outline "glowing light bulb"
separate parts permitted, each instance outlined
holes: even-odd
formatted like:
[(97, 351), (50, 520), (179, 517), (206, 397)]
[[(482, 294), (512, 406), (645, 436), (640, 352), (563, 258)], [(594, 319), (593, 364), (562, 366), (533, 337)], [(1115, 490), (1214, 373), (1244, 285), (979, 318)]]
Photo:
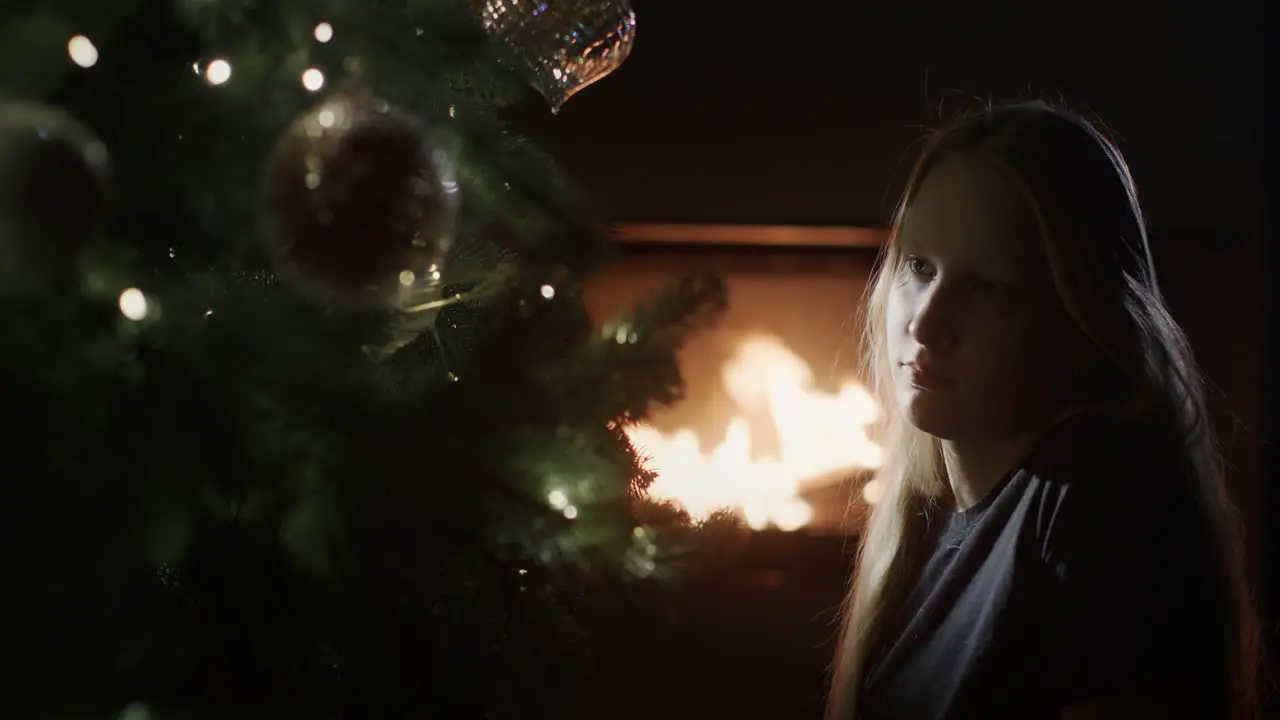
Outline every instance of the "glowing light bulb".
[(83, 35), (76, 35), (68, 40), (68, 53), (72, 62), (83, 68), (88, 68), (94, 66), (100, 57), (97, 49), (90, 39)]
[(145, 294), (137, 288), (128, 288), (121, 293), (118, 302), (120, 312), (127, 318), (134, 321), (140, 321), (146, 318), (148, 311), (148, 303)]
[(545, 284), (541, 286), (540, 290), (542, 297), (549, 300), (555, 297), (555, 287), (549, 284)]
[(315, 92), (319, 90), (324, 86), (325, 78), (322, 72), (319, 69), (311, 68), (303, 72), (301, 79), (303, 85), (308, 91)]
[(334, 32), (332, 25), (326, 22), (321, 22), (314, 27), (314, 36), (317, 41), (321, 43), (327, 43), (333, 38)]
[(212, 85), (221, 85), (227, 82), (231, 78), (232, 68), (229, 62), (223, 59), (215, 59), (209, 63), (205, 71), (205, 79)]
[(552, 507), (562, 510), (569, 506), (567, 495), (561, 490), (557, 489), (551, 491), (548, 495), (548, 501)]

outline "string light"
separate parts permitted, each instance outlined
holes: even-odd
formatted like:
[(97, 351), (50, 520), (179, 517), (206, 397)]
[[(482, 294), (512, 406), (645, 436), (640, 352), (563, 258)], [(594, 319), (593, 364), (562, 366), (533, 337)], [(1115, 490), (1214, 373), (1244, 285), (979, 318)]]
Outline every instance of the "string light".
[(209, 63), (205, 71), (205, 79), (212, 85), (221, 85), (229, 81), (232, 73), (232, 68), (229, 62), (224, 59), (219, 58), (214, 60)]
[(326, 22), (321, 22), (314, 27), (314, 36), (317, 41), (321, 43), (327, 43), (332, 39), (334, 32), (332, 25)]
[(565, 493), (559, 489), (554, 489), (548, 495), (548, 502), (554, 509), (563, 510), (568, 504), (568, 499)]
[(616, 324), (607, 326), (603, 329), (602, 335), (607, 338), (611, 336), (614, 341), (618, 344), (635, 344), (639, 340), (638, 335), (630, 324), (621, 322)]
[(130, 320), (140, 321), (146, 318), (149, 308), (145, 294), (137, 288), (128, 288), (119, 295), (118, 305), (121, 313)]
[(68, 42), (68, 53), (72, 62), (83, 68), (93, 67), (99, 59), (99, 52), (90, 39), (83, 35), (75, 35)]
[(541, 286), (540, 290), (542, 297), (548, 300), (555, 298), (555, 287), (549, 284), (545, 284)]
[(578, 510), (575, 505), (570, 504), (567, 496), (563, 490), (555, 489), (548, 493), (548, 502), (553, 508), (558, 510), (569, 520), (575, 519), (578, 515)]
[(302, 77), (302, 83), (305, 89), (312, 92), (316, 92), (324, 86), (325, 80), (323, 73), (318, 68), (310, 68), (303, 72)]

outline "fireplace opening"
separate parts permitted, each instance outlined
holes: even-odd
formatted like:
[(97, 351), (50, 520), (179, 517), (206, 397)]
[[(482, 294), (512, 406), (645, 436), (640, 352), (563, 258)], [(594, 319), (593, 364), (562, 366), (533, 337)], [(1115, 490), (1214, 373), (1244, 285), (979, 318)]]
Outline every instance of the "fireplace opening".
[(729, 508), (753, 529), (833, 534), (859, 533), (866, 509), (880, 497), (870, 474), (882, 461), (876, 430), (881, 410), (860, 376), (858, 308), (874, 261), (874, 242), (871, 247), (817, 246), (797, 230), (790, 244), (714, 245), (700, 235), (696, 244), (676, 242), (629, 242), (617, 260), (586, 287), (584, 300), (599, 326), (690, 266), (718, 272), (729, 288), (729, 310), (718, 325), (694, 338), (680, 354), (679, 363), (686, 382), (686, 398), (628, 433), (658, 475), (649, 494), (678, 504), (696, 518)]
[[(880, 447), (868, 437), (867, 429), (879, 419), (877, 404), (858, 381), (844, 380), (834, 394), (816, 388), (812, 366), (775, 335), (757, 330), (738, 339), (734, 353), (721, 368), (721, 390), (733, 404), (733, 413), (723, 428), (723, 439), (708, 441), (706, 435), (718, 433), (705, 425), (679, 427), (668, 433), (650, 424), (633, 427), (628, 435), (650, 458), (658, 477), (649, 490), (654, 497), (679, 503), (696, 518), (704, 518), (720, 508), (732, 508), (754, 529), (776, 528), (791, 531), (811, 524), (815, 511), (804, 493), (846, 481), (850, 472), (880, 466)], [(863, 497), (875, 501), (877, 489), (872, 481), (863, 486)]]

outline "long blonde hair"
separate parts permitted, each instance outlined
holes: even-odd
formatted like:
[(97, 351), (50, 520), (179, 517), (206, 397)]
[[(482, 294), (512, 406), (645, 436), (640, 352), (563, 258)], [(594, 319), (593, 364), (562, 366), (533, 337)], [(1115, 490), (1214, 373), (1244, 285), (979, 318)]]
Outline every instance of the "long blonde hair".
[(1020, 183), (1037, 217), (1056, 289), (1068, 314), (1107, 362), (1109, 373), (1104, 399), (1109, 409), (1153, 420), (1167, 430), (1189, 475), (1196, 479), (1200, 505), (1210, 523), (1218, 558), (1223, 598), (1230, 616), (1223, 642), (1230, 666), (1232, 708), (1223, 716), (1250, 720), (1258, 716), (1258, 679), (1261, 660), (1259, 622), (1245, 567), (1241, 534), (1223, 485), (1223, 471), (1208, 419), (1202, 379), (1185, 336), (1170, 314), (1158, 285), (1134, 183), (1119, 150), (1087, 120), (1039, 102), (985, 107), (928, 138), (903, 193), (864, 309), (864, 360), (872, 387), (884, 410), (885, 463), (875, 477), (884, 491), (863, 530), (852, 583), (844, 606), (826, 720), (856, 719), (861, 683), (881, 638), (879, 634), (889, 611), (904, 598), (926, 552), (927, 513), (950, 496), (939, 441), (908, 424), (897, 411), (890, 374), (893, 358), (887, 357), (886, 301), (901, 258), (896, 241), (901, 218), (925, 176), (942, 158), (978, 155), (999, 165)]

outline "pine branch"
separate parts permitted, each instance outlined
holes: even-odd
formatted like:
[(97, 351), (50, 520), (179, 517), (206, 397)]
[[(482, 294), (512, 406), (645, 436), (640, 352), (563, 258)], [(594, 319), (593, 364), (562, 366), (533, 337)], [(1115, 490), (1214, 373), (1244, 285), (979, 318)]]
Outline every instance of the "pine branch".
[(691, 272), (671, 283), (628, 313), (607, 324), (597, 336), (581, 347), (547, 376), (548, 396), (561, 398), (562, 413), (608, 418), (619, 424), (628, 424), (646, 417), (654, 404), (670, 405), (683, 398), (684, 386), (676, 356), (689, 338), (719, 321), (727, 309), (728, 297), (727, 288), (718, 276), (706, 272)]

